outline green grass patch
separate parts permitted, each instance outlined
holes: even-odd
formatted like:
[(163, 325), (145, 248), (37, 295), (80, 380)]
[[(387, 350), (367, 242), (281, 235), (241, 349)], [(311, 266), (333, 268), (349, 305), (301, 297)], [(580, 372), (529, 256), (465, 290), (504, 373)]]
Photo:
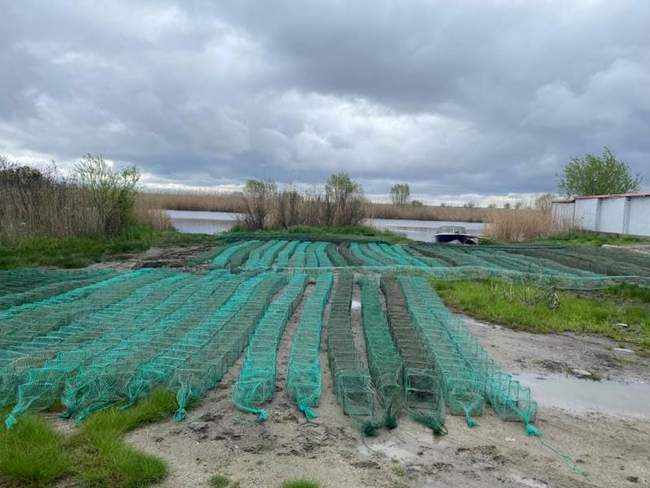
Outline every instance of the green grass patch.
[(571, 332), (601, 334), (618, 341), (638, 343), (646, 352), (650, 352), (650, 308), (647, 302), (633, 296), (621, 301), (614, 293), (646, 293), (646, 291), (639, 292), (620, 291), (628, 289), (618, 287), (600, 292), (578, 293), (553, 290), (527, 283), (515, 283), (492, 280), (464, 281), (433, 281), (433, 285), (447, 305), (479, 319), (505, 325), (517, 330), (524, 330), (537, 333), (552, 333)]
[(543, 243), (565, 244), (588, 245), (595, 245), (599, 246), (606, 245), (626, 245), (646, 242), (648, 241), (638, 237), (624, 235), (608, 234), (603, 234), (594, 232), (580, 231), (571, 231), (552, 235), (552, 236), (536, 239), (532, 242)]
[(170, 416), (176, 409), (175, 397), (171, 392), (158, 388), (146, 399), (142, 400), (132, 407), (124, 410), (115, 407), (93, 414), (82, 424), (80, 432), (71, 439), (71, 445), (79, 461), (78, 476), (86, 484), (92, 486), (111, 486), (128, 488), (145, 486), (163, 479), (167, 474), (167, 468), (163, 461), (153, 456), (142, 453), (124, 444), (121, 439), (124, 434), (140, 426), (161, 421)]
[(44, 418), (34, 415), (24, 415), (13, 429), (7, 431), (4, 426), (0, 427), (0, 485), (4, 486), (3, 479), (8, 483), (13, 482), (19, 483), (23, 486), (39, 487), (44, 486), (52, 486), (56, 480), (71, 474), (73, 467), (73, 459), (65, 448), (65, 439), (63, 435), (55, 431), (52, 427)]
[(211, 488), (239, 488), (240, 486), (239, 481), (234, 481), (227, 477), (220, 474), (216, 474), (209, 478), (208, 483)]
[(238, 225), (236, 225), (225, 233), (224, 237), (267, 238), (281, 238), (286, 237), (298, 239), (329, 240), (333, 241), (350, 240), (373, 241), (382, 241), (394, 243), (404, 243), (411, 242), (405, 236), (389, 231), (379, 229), (364, 225), (342, 226), (297, 226), (286, 228), (268, 229), (260, 231), (251, 232)]
[(129, 228), (119, 237), (115, 239), (89, 238), (80, 237), (57, 239), (36, 237), (23, 239), (19, 241), (10, 243), (0, 243), (0, 269), (6, 269), (30, 266), (53, 266), (65, 268), (77, 268), (87, 266), (94, 263), (118, 258), (127, 254), (142, 252), (152, 247), (170, 247), (175, 246), (182, 247), (202, 244), (216, 241), (214, 236), (199, 234), (185, 234), (173, 231), (156, 231), (149, 226), (137, 225)]
[[(159, 458), (140, 452), (121, 441), (124, 434), (141, 426), (161, 421), (170, 417), (177, 407), (174, 394), (164, 389), (155, 389), (149, 397), (124, 410), (114, 407), (92, 414), (81, 426), (77, 433), (67, 438), (53, 430), (46, 420), (36, 415), (23, 415), (12, 430), (0, 430), (0, 487), (4, 480), (34, 487), (49, 486), (58, 478), (70, 477), (80, 481), (83, 486), (121, 488), (140, 488), (160, 481), (167, 476), (167, 466)], [(227, 485), (233, 488), (237, 485)]]
[(280, 488), (319, 488), (320, 484), (314, 481), (305, 479), (298, 479), (296, 480), (287, 480), (283, 482), (280, 486)]

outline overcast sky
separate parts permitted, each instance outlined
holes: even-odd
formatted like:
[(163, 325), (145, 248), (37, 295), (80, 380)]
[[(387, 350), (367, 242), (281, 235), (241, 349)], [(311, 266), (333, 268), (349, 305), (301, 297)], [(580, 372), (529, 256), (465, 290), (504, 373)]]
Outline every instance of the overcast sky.
[(461, 194), (484, 196), (555, 191), (559, 169), (569, 158), (608, 147), (646, 177), (645, 189), (650, 178), (650, 1), (535, 1), (531, 0), (419, 1), (196, 1), (55, 2), (0, 0), (2, 32), (0, 36), (0, 154), (22, 161), (57, 161), (64, 166), (86, 152), (99, 153), (119, 164), (137, 164), (149, 185), (237, 185), (251, 177), (303, 184), (321, 183), (331, 172), (346, 171), (359, 180), (369, 195), (385, 194), (393, 182), (408, 182), (413, 193), (431, 200)]

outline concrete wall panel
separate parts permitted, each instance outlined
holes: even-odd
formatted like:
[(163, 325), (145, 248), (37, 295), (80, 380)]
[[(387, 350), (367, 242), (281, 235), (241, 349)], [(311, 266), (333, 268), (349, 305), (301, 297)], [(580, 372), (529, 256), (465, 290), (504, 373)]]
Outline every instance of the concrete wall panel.
[(598, 231), (612, 233), (624, 233), (624, 210), (626, 199), (623, 197), (619, 198), (609, 198), (601, 200), (601, 206), (597, 228)]
[(646, 236), (650, 236), (650, 197), (630, 198), (630, 216), (628, 233), (633, 235)]

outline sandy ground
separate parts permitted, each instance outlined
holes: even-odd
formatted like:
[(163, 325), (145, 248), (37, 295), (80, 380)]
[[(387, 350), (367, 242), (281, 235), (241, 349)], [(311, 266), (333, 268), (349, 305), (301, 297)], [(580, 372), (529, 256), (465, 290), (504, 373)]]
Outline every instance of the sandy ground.
[[(423, 426), (403, 416), (398, 428), (392, 431), (382, 430), (377, 437), (364, 439), (337, 405), (332, 390), (326, 352), (322, 351), (323, 393), (317, 422), (307, 422), (284, 393), (289, 340), (282, 340), (277, 395), (268, 408), (270, 419), (261, 425), (254, 418), (235, 409), (230, 401), (231, 387), (237, 377), (241, 360), (228, 374), (220, 386), (192, 411), (187, 421), (178, 424), (172, 420), (144, 428), (129, 435), (127, 440), (142, 450), (160, 456), (170, 464), (170, 475), (161, 487), (206, 487), (208, 478), (215, 473), (225, 474), (245, 487), (274, 487), (290, 477), (315, 479), (324, 487), (530, 487), (603, 487), (650, 486), (650, 418), (622, 418), (595, 413), (577, 414), (554, 408), (541, 408), (537, 424), (545, 433), (542, 441), (526, 436), (521, 424), (503, 422), (487, 409), (477, 428), (469, 429), (459, 417), (447, 417), (448, 436), (435, 437)], [(507, 369), (516, 372), (556, 372), (576, 368), (594, 371), (614, 379), (648, 379), (650, 375), (648, 359), (626, 352), (622, 361), (612, 348), (620, 346), (607, 339), (566, 335), (539, 336), (469, 320), (468, 325), (495, 359)], [(554, 450), (569, 455), (576, 465), (567, 462)], [(296, 325), (293, 320), (288, 327), (289, 334)]]

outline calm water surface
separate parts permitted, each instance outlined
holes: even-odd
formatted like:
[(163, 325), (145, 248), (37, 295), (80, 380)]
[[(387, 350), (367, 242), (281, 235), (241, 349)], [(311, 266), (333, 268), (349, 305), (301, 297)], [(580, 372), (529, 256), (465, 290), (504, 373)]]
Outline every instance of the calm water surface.
[(540, 405), (556, 407), (576, 413), (583, 413), (593, 411), (619, 416), (640, 417), (650, 417), (650, 384), (639, 382), (597, 381), (556, 374), (541, 375), (528, 373), (512, 375), (524, 385), (531, 388), (534, 398)]
[[(469, 234), (483, 235), (485, 227), (484, 223), (478, 223), (443, 221), (429, 221), (398, 219), (368, 219), (365, 223), (379, 229), (391, 231), (402, 234), (411, 239), (423, 241), (432, 241), (435, 233), (442, 226), (456, 225), (464, 227)], [(214, 234), (226, 231), (235, 224), (240, 214), (227, 212), (188, 211), (166, 210), (174, 226), (179, 231), (189, 233), (201, 233)]]

